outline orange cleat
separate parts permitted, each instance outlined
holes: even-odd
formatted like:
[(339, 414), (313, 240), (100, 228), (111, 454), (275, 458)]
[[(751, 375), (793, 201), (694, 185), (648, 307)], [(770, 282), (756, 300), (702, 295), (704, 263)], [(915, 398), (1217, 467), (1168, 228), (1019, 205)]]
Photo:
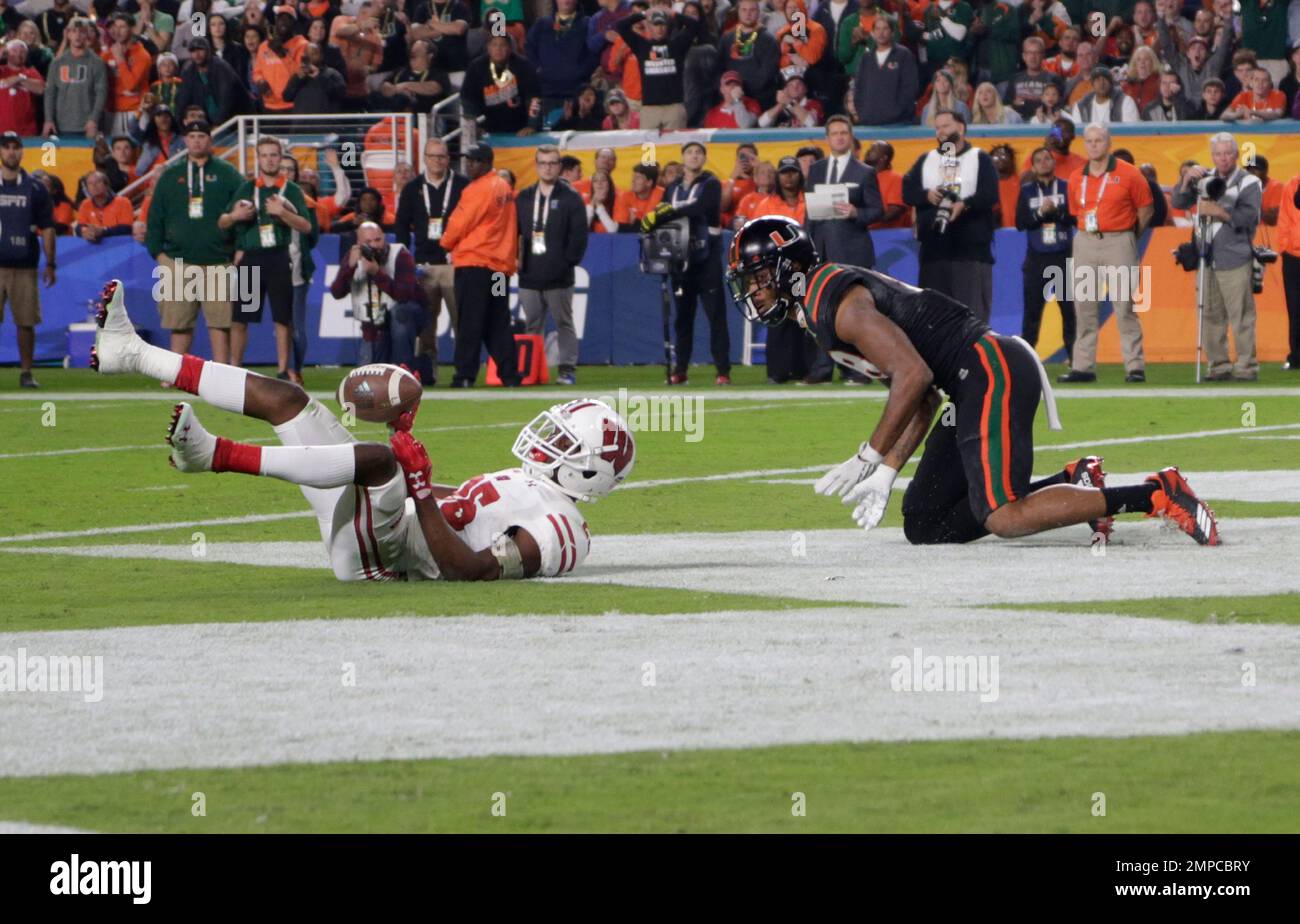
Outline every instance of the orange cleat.
[(1171, 521), (1201, 545), (1215, 546), (1220, 544), (1215, 515), (1209, 507), (1197, 497), (1177, 467), (1170, 466), (1145, 480), (1156, 485), (1158, 489), (1152, 494), (1153, 510), (1148, 516), (1162, 516)]
[[(1102, 467), (1103, 457), (1087, 456), (1066, 465), (1064, 470), (1071, 484), (1101, 489), (1105, 487), (1105, 473)], [(1088, 522), (1094, 534), (1101, 534), (1103, 541), (1108, 543), (1113, 530), (1114, 518), (1107, 516)]]

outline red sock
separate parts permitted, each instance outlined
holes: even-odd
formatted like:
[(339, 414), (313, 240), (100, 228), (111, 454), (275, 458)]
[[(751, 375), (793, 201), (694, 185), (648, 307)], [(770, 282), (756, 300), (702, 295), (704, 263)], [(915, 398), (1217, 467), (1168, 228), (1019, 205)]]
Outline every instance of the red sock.
[(175, 387), (192, 394), (198, 394), (200, 377), (206, 361), (199, 357), (188, 354), (184, 354), (181, 361), (181, 368), (174, 383)]
[(224, 472), (228, 471), (253, 475), (261, 475), (261, 465), (262, 447), (234, 441), (221, 437), (217, 437), (212, 464), (212, 472)]

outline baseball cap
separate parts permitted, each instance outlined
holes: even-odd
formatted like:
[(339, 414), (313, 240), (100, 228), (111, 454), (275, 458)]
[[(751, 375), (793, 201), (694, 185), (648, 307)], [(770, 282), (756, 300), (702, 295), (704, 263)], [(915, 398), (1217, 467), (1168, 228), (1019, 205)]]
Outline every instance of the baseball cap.
[(211, 135), (211, 128), (210, 123), (205, 120), (193, 120), (185, 124), (183, 133), (188, 134), (197, 132), (205, 134)]
[(656, 9), (650, 12), (647, 18), (651, 24), (660, 25), (667, 25), (669, 20), (665, 11)]
[(707, 153), (707, 150), (701, 142), (693, 140), (685, 143), (681, 146), (681, 152), (684, 154), (690, 147), (697, 147), (702, 151)]
[(624, 91), (617, 86), (608, 90), (606, 94), (605, 101), (606, 106), (615, 101), (621, 101), (627, 104), (628, 100)]
[(22, 138), (16, 131), (6, 131), (0, 134), (0, 147), (15, 144), (21, 146), (23, 143)]
[(788, 155), (781, 158), (778, 164), (777, 171), (778, 174), (790, 170), (801, 173), (802, 169), (797, 158), (798, 157)]
[(721, 82), (725, 84), (730, 83), (743, 84), (743, 79), (739, 72), (735, 70), (728, 70), (722, 74)]
[(274, 7), (273, 11), (275, 15), (285, 14), (297, 19), (297, 12), (294, 6), (287, 4), (283, 4)]
[(491, 165), (494, 161), (494, 151), (489, 145), (483, 144), (476, 144), (468, 149), (465, 153), (465, 157), (470, 160), (485, 162)]
[(1198, 35), (1195, 35), (1188, 39), (1187, 45), (1189, 46), (1193, 43), (1200, 43), (1208, 48), (1208, 42), (1202, 37)]
[(1114, 82), (1114, 76), (1111, 70), (1107, 67), (1099, 65), (1094, 67), (1090, 73), (1090, 79), (1095, 79), (1098, 77), (1103, 77), (1112, 82)]

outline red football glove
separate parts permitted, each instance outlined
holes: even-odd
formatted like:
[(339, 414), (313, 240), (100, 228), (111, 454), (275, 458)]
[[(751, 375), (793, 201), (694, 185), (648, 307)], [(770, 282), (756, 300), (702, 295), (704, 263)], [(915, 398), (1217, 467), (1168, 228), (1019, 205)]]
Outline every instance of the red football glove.
[(428, 498), (432, 493), (432, 465), (425, 446), (406, 430), (399, 430), (390, 437), (390, 444), (396, 460), (403, 470), (409, 493), (412, 497), (421, 500)]
[(410, 432), (413, 428), (414, 421), (419, 409), (419, 403), (417, 402), (408, 410), (404, 412), (395, 420), (388, 424), (391, 432)]

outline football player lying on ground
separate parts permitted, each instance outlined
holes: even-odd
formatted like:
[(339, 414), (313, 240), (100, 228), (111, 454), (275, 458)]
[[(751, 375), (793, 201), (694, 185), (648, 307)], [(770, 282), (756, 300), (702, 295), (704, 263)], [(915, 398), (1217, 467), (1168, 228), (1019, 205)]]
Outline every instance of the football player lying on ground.
[(188, 402), (176, 405), (168, 435), (172, 465), (184, 472), (214, 471), (272, 476), (298, 485), (314, 510), (335, 576), (340, 580), (490, 580), (566, 574), (587, 557), (590, 531), (574, 501), (595, 501), (617, 487), (634, 468), (634, 438), (616, 412), (601, 402), (584, 398), (549, 408), (522, 430), (513, 448), (523, 467), (480, 475), (457, 487), (431, 483), (431, 463), (423, 445), (410, 434), (418, 399), (393, 426), (390, 445), (357, 441), (331, 412), (295, 384), (148, 345), (136, 334), (124, 307), (123, 286), (116, 280), (107, 285), (100, 300), (94, 364), (100, 373), (139, 372), (199, 396), (211, 405), (271, 423), (283, 446), (266, 447), (231, 441), (206, 432)]
[[(879, 272), (821, 261), (807, 233), (788, 217), (766, 216), (750, 220), (732, 241), (728, 282), (745, 317), (771, 327), (793, 319), (810, 332), (834, 360), (851, 369), (885, 381), (890, 392), (878, 424), (854, 457), (831, 470), (816, 483), (817, 494), (842, 495), (860, 526), (870, 530), (881, 521), (897, 474), (924, 439), (925, 449), (903, 499), (904, 535), (914, 544), (969, 542), (990, 533), (1008, 539), (1084, 522), (1108, 539), (1115, 514), (1136, 513), (1169, 518), (1201, 545), (1218, 545), (1217, 525), (1212, 511), (1198, 499), (1176, 467), (1168, 467), (1133, 486), (1105, 487), (1100, 457), (1082, 457), (1051, 477), (1033, 482), (1032, 425), (1041, 394), (1046, 396), (1049, 420), (1059, 430), (1045, 369), (1025, 340), (996, 334), (962, 304), (938, 292), (913, 287)], [(941, 388), (955, 406), (955, 425), (930, 426), (942, 402)]]

